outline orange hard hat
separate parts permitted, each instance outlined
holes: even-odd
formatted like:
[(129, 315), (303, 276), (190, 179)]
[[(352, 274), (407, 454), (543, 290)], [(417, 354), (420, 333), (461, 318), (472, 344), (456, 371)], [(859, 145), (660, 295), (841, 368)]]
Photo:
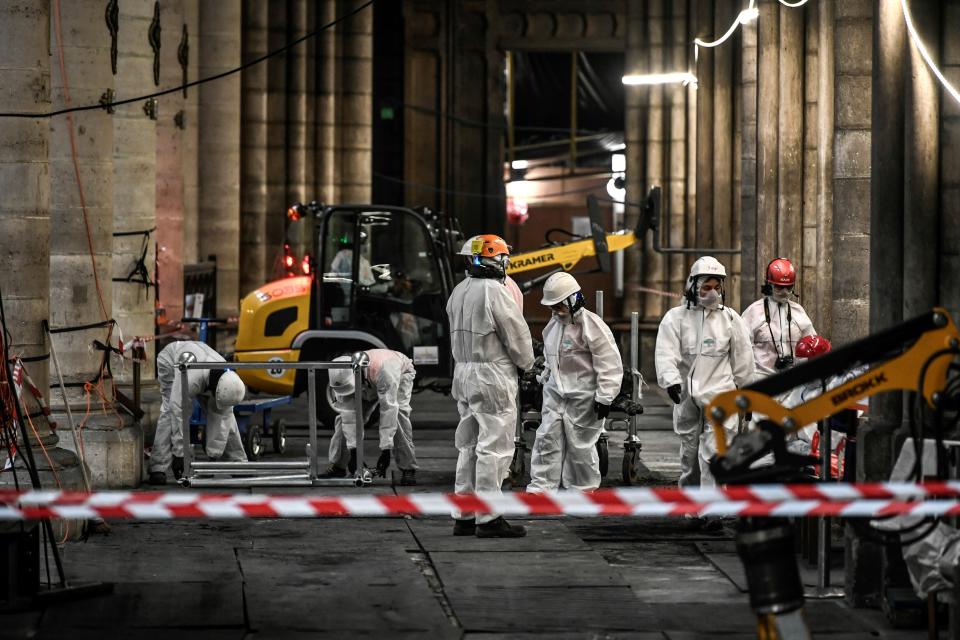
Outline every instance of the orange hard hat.
[(472, 239), (471, 248), (471, 253), (473, 256), (486, 257), (494, 257), (500, 255), (510, 255), (511, 248), (501, 237), (491, 234), (477, 235)]

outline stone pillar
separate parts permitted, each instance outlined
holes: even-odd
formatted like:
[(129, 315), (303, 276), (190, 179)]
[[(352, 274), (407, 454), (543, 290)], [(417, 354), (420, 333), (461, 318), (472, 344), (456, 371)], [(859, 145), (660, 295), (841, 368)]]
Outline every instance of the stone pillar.
[[(960, 319), (960, 287), (955, 286), (960, 272), (960, 226), (956, 222), (960, 206), (960, 105), (941, 90), (943, 109), (941, 118), (940, 141), (940, 200), (943, 213), (940, 224), (941, 234), (939, 263), (942, 276), (939, 285), (939, 301), (953, 313), (954, 320)], [(955, 37), (960, 30), (960, 2), (954, 0), (944, 5), (941, 36), (943, 45), (942, 56), (943, 72), (957, 86), (960, 81), (960, 39)]]
[[(242, 296), (268, 281), (266, 233), (268, 211), (267, 202), (267, 84), (269, 61), (248, 68), (242, 72), (241, 83), (242, 87), (241, 172), (241, 232), (240, 259), (243, 266), (240, 272), (240, 290)], [(268, 4), (257, 0), (244, 0), (243, 60), (250, 60), (266, 54), (268, 50)], [(277, 211), (275, 215), (282, 215), (282, 211)]]
[[(192, 264), (201, 261), (199, 250), (199, 168), (198, 164), (199, 150), (199, 86), (187, 89), (184, 105), (184, 127), (181, 138), (182, 142), (183, 210), (183, 264)], [(187, 31), (187, 47), (186, 52), (188, 81), (199, 79), (199, 54), (200, 48), (199, 3), (192, 1), (184, 1), (182, 6), (183, 12), (183, 24)]]
[[(666, 132), (664, 121), (664, 86), (652, 86), (644, 89), (647, 93), (646, 125), (647, 129), (646, 144), (644, 149), (646, 156), (645, 189), (655, 186), (664, 187), (664, 140)], [(668, 70), (664, 67), (666, 39), (665, 4), (663, 0), (647, 0), (647, 12), (648, 54), (651, 73), (662, 73)], [(660, 291), (665, 288), (665, 256), (652, 251), (652, 239), (645, 239), (645, 245), (651, 249), (644, 252), (643, 269), (643, 285)], [(655, 321), (662, 317), (665, 310), (665, 297), (648, 293), (643, 296), (643, 318)]]
[[(27, 357), (42, 356), (48, 352), (42, 322), (48, 318), (50, 289), (49, 272), (50, 209), (51, 203), (49, 152), (51, 120), (41, 118), (0, 119), (0, 191), (5, 195), (0, 201), (0, 236), (5, 239), (4, 251), (0, 255), (0, 271), (4, 274), (1, 293), (10, 339), (10, 351)], [(4, 89), (0, 96), (0, 110), (43, 114), (51, 109), (50, 0), (21, 0), (2, 4), (0, 11), (0, 82)], [(56, 446), (57, 436), (43, 426), (38, 435), (49, 453), (46, 457), (31, 437), (42, 488), (56, 488), (58, 477), (62, 488), (82, 488), (82, 478), (76, 455)], [(48, 382), (48, 360), (27, 364), (32, 377), (40, 389), (46, 389)], [(29, 486), (30, 476), (18, 470), (18, 481)], [(13, 484), (11, 475), (4, 474), (3, 483)], [(6, 450), (0, 452), (0, 459), (6, 460)]]
[[(713, 228), (714, 207), (713, 194), (714, 177), (713, 173), (714, 115), (714, 63), (717, 53), (716, 48), (700, 48), (696, 70), (698, 81), (697, 103), (696, 162), (696, 247), (714, 247)], [(696, 22), (697, 36), (705, 40), (711, 40), (717, 29), (714, 18), (714, 0), (698, 0)]]
[[(267, 201), (265, 224), (266, 243), (265, 250), (265, 263), (268, 281), (283, 275), (284, 271), (281, 261), (283, 245), (285, 241), (283, 213), (291, 203), (287, 199), (287, 104), (288, 56), (276, 56), (267, 61), (267, 116), (266, 179)], [(288, 37), (288, 20), (286, 4), (282, 2), (268, 3), (269, 9), (268, 21), (269, 25), (268, 48), (274, 50), (286, 44)], [(332, 160), (329, 165), (331, 173), (335, 164)], [(331, 2), (331, 11), (335, 10), (335, 3)]]
[[(713, 51), (712, 137), (712, 141), (708, 143), (707, 162), (712, 156), (712, 166), (709, 171), (712, 183), (710, 197), (712, 208), (712, 226), (710, 236), (714, 247), (729, 248), (734, 245), (733, 238), (740, 231), (733, 226), (733, 172), (734, 166), (733, 143), (733, 96), (734, 92), (733, 69), (737, 37), (733, 37), (729, 46), (716, 47)], [(731, 253), (717, 256), (727, 269), (728, 277), (725, 286), (726, 303), (739, 311), (739, 275), (734, 269), (734, 257)], [(739, 9), (733, 2), (724, 0), (716, 3), (714, 9), (714, 33), (723, 33), (735, 19)]]
[[(626, 201), (637, 201), (644, 196), (644, 141), (646, 89), (638, 86), (625, 86), (625, 150), (626, 162), (625, 183)], [(648, 60), (644, 46), (646, 41), (645, 24), (645, 9), (642, 3), (627, 3), (627, 19), (625, 65), (625, 74), (640, 74), (648, 72), (647, 64)], [(627, 316), (634, 311), (640, 311), (641, 297), (639, 291), (631, 289), (630, 284), (641, 282), (643, 257), (640, 246), (636, 245), (625, 250), (624, 265), (624, 285), (623, 314)], [(639, 210), (634, 207), (626, 207), (624, 220), (627, 229), (635, 228), (639, 217)]]
[[(156, 175), (157, 276), (158, 292), (162, 315), (158, 315), (158, 323), (164, 316), (167, 322), (177, 322), (183, 315), (184, 214), (183, 137), (186, 124), (185, 99), (182, 90), (159, 98), (160, 110), (157, 122)], [(184, 14), (183, 0), (161, 0), (162, 39), (160, 72), (162, 87), (173, 87), (183, 83), (183, 74), (178, 58), (178, 51), (183, 40)]]
[(745, 302), (756, 296), (759, 289), (758, 276), (761, 268), (758, 264), (757, 249), (758, 209), (757, 183), (758, 111), (758, 67), (757, 30), (756, 21), (740, 26), (742, 40), (741, 61), (741, 88), (742, 98), (740, 206), (741, 210), (740, 241), (742, 250), (741, 257), (741, 300)]
[[(152, 230), (156, 220), (156, 120), (145, 112), (148, 107), (143, 101), (117, 107), (113, 119), (113, 234)], [(147, 94), (157, 90), (153, 76), (154, 57), (148, 38), (154, 11), (154, 0), (126, 0), (120, 4), (120, 24), (118, 40), (117, 95), (120, 99)], [(154, 334), (155, 290), (140, 283), (114, 281), (113, 286), (113, 315), (127, 339), (137, 336), (150, 336)], [(113, 237), (113, 278), (126, 279), (140, 260), (146, 245), (146, 254), (143, 260), (151, 282), (156, 278), (155, 263), (156, 234), (152, 231), (149, 235), (126, 235)], [(114, 371), (118, 384), (128, 384), (133, 380), (130, 366)], [(155, 380), (154, 367), (144, 366), (141, 373), (144, 381)], [(155, 342), (146, 342), (148, 362), (152, 362), (155, 354)], [(134, 279), (143, 280), (143, 275), (135, 275)]]
[[(904, 213), (903, 229), (904, 263), (903, 314), (905, 320), (923, 313), (940, 303), (941, 274), (937, 257), (931, 249), (941, 242), (948, 246), (952, 242), (940, 233), (941, 218), (949, 221), (948, 226), (956, 227), (960, 210), (960, 201), (944, 202), (942, 209), (938, 193), (940, 173), (940, 126), (942, 109), (960, 107), (949, 95), (941, 102), (941, 86), (922, 58), (918, 49), (910, 44), (908, 39), (905, 45), (908, 58), (905, 98)], [(919, 33), (925, 34), (925, 46), (940, 66), (940, 37), (943, 14), (940, 3), (913, 3), (910, 7), (912, 19)], [(952, 282), (960, 270), (954, 270), (942, 280)]]
[(835, 114), (835, 90), (834, 5), (830, 2), (820, 2), (818, 20), (817, 99), (817, 199), (816, 206), (817, 226), (816, 249), (818, 254), (815, 303), (816, 314), (813, 318), (818, 331), (832, 340), (833, 262), (833, 233), (834, 226), (833, 203), (833, 181)]
[[(337, 50), (336, 27), (321, 31), (318, 40), (317, 138), (316, 143), (317, 153), (316, 176), (315, 180), (318, 192), (318, 200), (327, 203), (334, 203), (338, 201), (338, 196), (335, 186), (337, 102), (336, 94), (338, 85), (336, 68)], [(336, 0), (324, 0), (318, 7), (318, 27), (336, 20)]]
[[(664, 187), (664, 210), (660, 225), (665, 226), (669, 222), (669, 237), (662, 235), (673, 248), (685, 246), (685, 233), (688, 207), (687, 192), (687, 151), (695, 147), (692, 141), (688, 141), (686, 115), (689, 89), (679, 85), (671, 85), (665, 88), (669, 110), (669, 144), (668, 155), (669, 178)], [(690, 51), (687, 22), (688, 14), (686, 2), (667, 2), (670, 47), (666, 49), (667, 68), (673, 70), (688, 68)], [(688, 274), (685, 257), (681, 254), (664, 256), (669, 265), (666, 290), (676, 292), (682, 291)], [(647, 246), (652, 250), (651, 240), (647, 240)], [(672, 306), (672, 300), (666, 306)]]
[[(239, 304), (240, 154), (240, 76), (236, 74), (200, 86), (199, 108), (200, 124), (199, 143), (199, 245), (201, 257), (215, 255), (217, 263), (217, 315), (223, 317), (237, 316)], [(199, 72), (201, 77), (212, 76), (240, 65), (241, 36), (241, 0), (204, 0), (200, 5), (200, 52)]]
[(804, 9), (783, 8), (780, 15), (778, 142), (777, 146), (778, 168), (776, 242), (775, 257), (786, 256), (797, 266), (802, 265), (802, 230), (804, 99), (803, 84), (804, 56)]
[(836, 347), (866, 335), (869, 330), (869, 298), (871, 102), (864, 97), (871, 95), (872, 30), (873, 4), (870, 0), (853, 0), (834, 4), (835, 108), (835, 125), (833, 165), (834, 218), (833, 233), (833, 318), (843, 320), (833, 322), (832, 339)]
[[(759, 282), (763, 281), (765, 267), (776, 255), (779, 190), (779, 111), (781, 107), (780, 92), (780, 4), (775, 0), (760, 0), (758, 7), (760, 12), (758, 20), (758, 90), (759, 94), (757, 116), (757, 252), (756, 272)], [(757, 295), (755, 290), (750, 293), (751, 297)]]
[[(307, 136), (306, 122), (307, 104), (306, 86), (307, 82), (307, 47), (305, 42), (294, 47), (287, 52), (287, 143), (286, 148), (287, 160), (286, 199), (288, 203), (301, 202), (306, 198), (306, 158)], [(294, 41), (306, 34), (307, 0), (289, 0), (288, 9), (288, 26), (287, 33), (288, 41)]]
[[(836, 347), (866, 335), (869, 331), (870, 225), (871, 128), (871, 101), (866, 99), (871, 92), (873, 2), (869, 0), (854, 0), (833, 4), (833, 41), (835, 106), (833, 164), (833, 263), (832, 278), (833, 304), (831, 312), (833, 319), (831, 339)], [(868, 541), (848, 535), (847, 548), (846, 591), (848, 601), (857, 606), (877, 605), (881, 581), (882, 549)], [(876, 438), (867, 424), (858, 435), (858, 481), (865, 478), (867, 451), (874, 455), (890, 441), (887, 437)]]
[(819, 135), (818, 106), (819, 44), (819, 12), (821, 5), (814, 3), (807, 5), (804, 11), (805, 23), (805, 54), (803, 87), (804, 103), (803, 117), (802, 222), (802, 253), (797, 256), (800, 300), (810, 315), (815, 327), (820, 331), (818, 320), (820, 310), (816, 305), (816, 293), (818, 289), (817, 267), (823, 256), (818, 254), (817, 235), (818, 146)]
[[(342, 49), (337, 62), (342, 70), (342, 81), (338, 107), (340, 125), (338, 129), (338, 167), (340, 171), (340, 196), (344, 202), (369, 202), (371, 195), (372, 140), (372, 89), (373, 67), (372, 52), (373, 36), (372, 31), (374, 6), (370, 6), (339, 25), (338, 30), (342, 35)], [(341, 4), (345, 10), (351, 10), (362, 4), (361, 0), (347, 0)]]

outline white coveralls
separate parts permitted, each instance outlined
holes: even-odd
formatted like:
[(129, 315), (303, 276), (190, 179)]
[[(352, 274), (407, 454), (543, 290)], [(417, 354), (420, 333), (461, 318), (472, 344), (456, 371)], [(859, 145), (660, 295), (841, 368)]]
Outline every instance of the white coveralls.
[[(813, 324), (801, 305), (792, 301), (779, 303), (771, 297), (766, 296), (753, 303), (744, 310), (742, 318), (751, 339), (756, 369), (757, 377), (764, 377), (777, 373), (775, 366), (778, 357), (794, 355), (797, 343), (803, 337), (816, 334)], [(767, 323), (767, 312), (771, 320)]]
[[(709, 470), (709, 460), (717, 450), (713, 428), (704, 428), (703, 410), (716, 394), (749, 384), (754, 378), (754, 359), (746, 328), (738, 314), (726, 305), (712, 311), (699, 305), (688, 308), (685, 302), (667, 311), (661, 322), (657, 336), (655, 353), (658, 384), (665, 389), (677, 384), (681, 385), (681, 402), (673, 407), (674, 430), (680, 437), (681, 486), (715, 486), (716, 482)], [(738, 415), (732, 415), (724, 425), (728, 442), (736, 433)]]
[[(171, 464), (171, 456), (183, 457), (182, 410), (192, 412), (192, 406), (181, 408), (181, 374), (178, 365), (184, 362), (226, 362), (220, 354), (204, 343), (195, 341), (178, 341), (166, 346), (157, 356), (158, 379), (161, 392), (161, 410), (151, 453), (149, 468), (150, 472), (165, 472)], [(247, 459), (232, 408), (220, 409), (216, 404), (214, 390), (208, 388), (211, 369), (197, 369), (187, 371), (190, 398), (199, 398), (206, 411), (205, 441), (207, 455), (212, 458), (220, 458), (226, 461), (246, 461)]]
[(571, 317), (554, 314), (543, 332), (546, 368), (541, 378), (544, 383), (541, 425), (537, 430), (531, 461), (531, 481), (527, 491), (557, 490), (560, 486), (575, 490), (593, 490), (600, 486), (599, 456), (596, 447), (603, 425), (594, 412), (594, 401), (610, 406), (620, 390), (623, 373), (622, 361), (611, 331), (599, 316), (582, 307)]
[[(365, 414), (370, 401), (376, 399), (379, 407), (379, 450), (392, 450), (398, 468), (402, 470), (417, 469), (410, 414), (410, 401), (416, 372), (411, 359), (401, 353), (385, 349), (372, 349), (365, 351), (369, 358), (369, 364), (364, 375), (371, 386), (364, 385), (363, 396)], [(357, 447), (357, 427), (354, 394), (342, 395), (337, 394), (334, 406), (337, 414), (328, 454), (329, 461), (341, 468), (346, 468), (349, 460), (349, 450)]]
[[(460, 419), (455, 435), (455, 443), (459, 453), (456, 470), (455, 493), (485, 492), (500, 493), (503, 480), (507, 477), (514, 452), (514, 433), (517, 417), (518, 369), (528, 369), (534, 361), (530, 331), (514, 299), (502, 283), (496, 279), (467, 277), (455, 287), (445, 307), (450, 323), (452, 355), (456, 361), (451, 395), (457, 400)], [(476, 514), (476, 522), (481, 524), (495, 520), (497, 514)], [(471, 518), (473, 514), (454, 511), (454, 518)]]

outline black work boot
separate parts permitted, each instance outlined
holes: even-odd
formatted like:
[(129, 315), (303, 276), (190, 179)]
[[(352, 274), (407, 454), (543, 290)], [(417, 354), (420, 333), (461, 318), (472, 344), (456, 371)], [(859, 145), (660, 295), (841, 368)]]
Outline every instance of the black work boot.
[(474, 518), (468, 519), (456, 519), (454, 524), (453, 535), (456, 536), (473, 536), (476, 532), (476, 522)]
[(173, 456), (172, 463), (172, 469), (174, 476), (176, 480), (180, 480), (183, 474), (184, 468), (184, 457)]
[(401, 475), (400, 486), (413, 486), (417, 485), (416, 474), (416, 469), (401, 469)]
[(376, 474), (380, 477), (386, 477), (386, 473), (389, 468), (391, 459), (391, 453), (389, 449), (384, 449), (381, 453), (376, 465)]
[(355, 473), (357, 468), (357, 455), (355, 447), (354, 449), (350, 449), (350, 454), (348, 464), (348, 470), (351, 475)]
[(511, 525), (501, 516), (490, 522), (477, 525), (476, 530), (476, 536), (479, 538), (517, 538), (526, 536), (526, 530), (524, 526), (520, 525)]
[(167, 481), (166, 472), (150, 472), (148, 481), (150, 485), (165, 485)]

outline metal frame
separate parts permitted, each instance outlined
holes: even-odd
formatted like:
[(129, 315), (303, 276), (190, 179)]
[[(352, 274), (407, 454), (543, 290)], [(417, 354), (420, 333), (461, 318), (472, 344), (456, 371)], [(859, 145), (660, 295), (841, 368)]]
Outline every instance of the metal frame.
[[(269, 362), (194, 362), (179, 364), (181, 379), (180, 391), (181, 395), (184, 474), (181, 485), (195, 487), (309, 486), (335, 486), (350, 485), (361, 486), (369, 483), (369, 476), (365, 474), (362, 462), (364, 434), (362, 389), (363, 371), (369, 364), (369, 359), (364, 352), (357, 352), (350, 362), (297, 362), (291, 363)], [(308, 379), (309, 429), (310, 455), (306, 461), (250, 462), (193, 462), (193, 453), (190, 441), (190, 413), (184, 408), (192, 406), (187, 371), (196, 369), (285, 369), (307, 370)], [(318, 479), (318, 457), (316, 411), (316, 373), (317, 369), (352, 369), (354, 373), (355, 391), (354, 396), (357, 415), (357, 453), (358, 467), (354, 478), (333, 479)], [(213, 476), (221, 475), (244, 476), (224, 478), (198, 478), (193, 475), (194, 470)]]

